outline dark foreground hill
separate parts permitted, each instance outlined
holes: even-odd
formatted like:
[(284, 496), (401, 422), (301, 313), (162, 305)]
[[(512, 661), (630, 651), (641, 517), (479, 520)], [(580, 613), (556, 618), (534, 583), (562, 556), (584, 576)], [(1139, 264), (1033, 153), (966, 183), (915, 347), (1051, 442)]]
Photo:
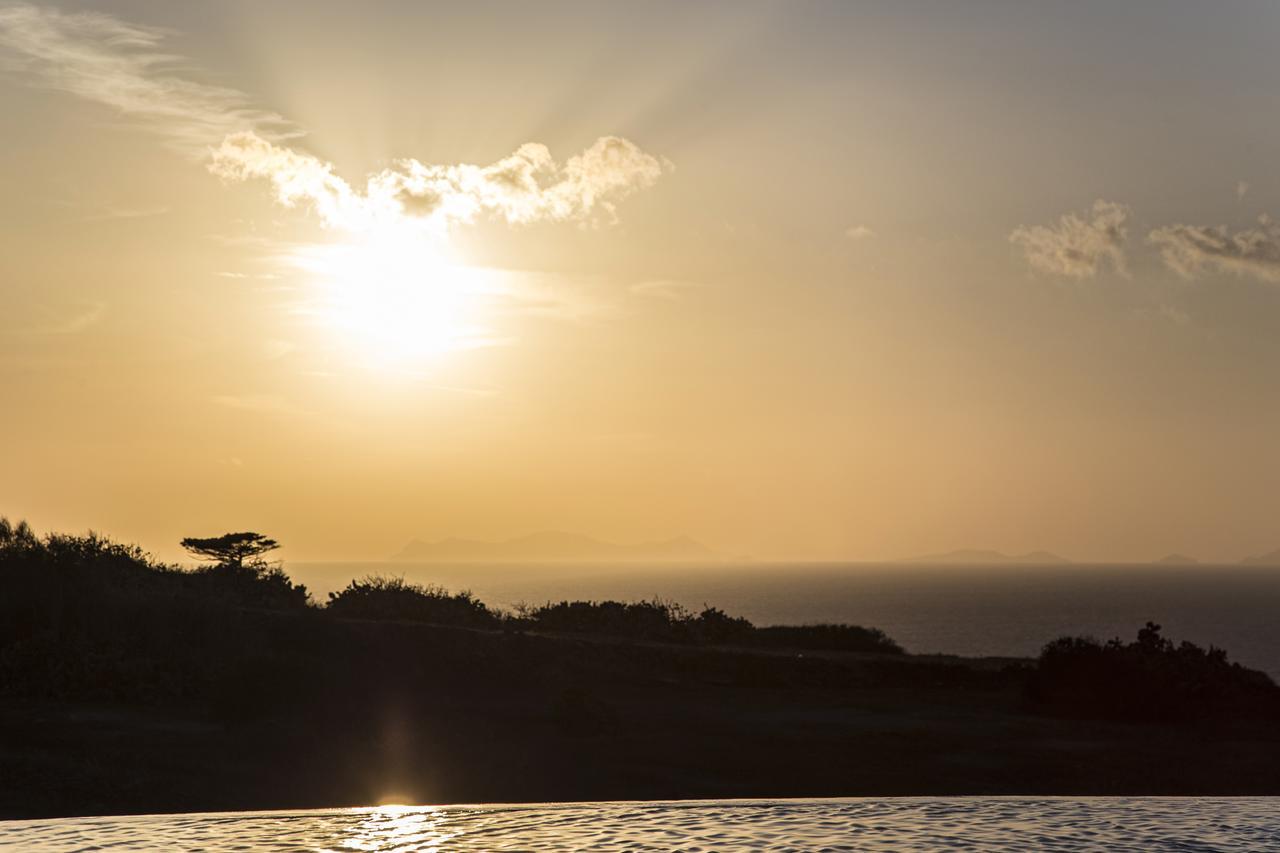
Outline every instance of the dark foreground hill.
[(1041, 662), (909, 656), (876, 631), (848, 626), (761, 629), (709, 607), (696, 615), (659, 602), (556, 604), (500, 615), (468, 596), (377, 579), (355, 582), (320, 609), (281, 572), (258, 564), (190, 572), (157, 565), (136, 550), (93, 537), (36, 537), (0, 524), (0, 817), (365, 805), (381, 801), (446, 802), (819, 795), (991, 794), (1280, 794), (1280, 748), (1275, 687), (1266, 677), (1230, 664), (1223, 653), (1170, 644), (1150, 625), (1133, 644), (1056, 641)]

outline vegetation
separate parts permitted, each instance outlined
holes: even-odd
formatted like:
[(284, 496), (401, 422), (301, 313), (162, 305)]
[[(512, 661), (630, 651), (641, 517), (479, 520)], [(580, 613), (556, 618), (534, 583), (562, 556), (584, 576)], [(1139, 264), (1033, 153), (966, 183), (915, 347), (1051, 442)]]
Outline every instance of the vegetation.
[(880, 629), (844, 624), (818, 624), (799, 626), (768, 626), (755, 629), (755, 641), (760, 645), (797, 648), (811, 650), (846, 651), (868, 651), (899, 654), (903, 653), (903, 649)]
[(902, 648), (878, 630), (846, 625), (777, 626), (758, 628), (744, 618), (731, 616), (710, 605), (695, 613), (676, 603), (657, 599), (627, 603), (615, 601), (564, 601), (536, 606), (521, 605), (511, 614), (491, 610), (468, 591), (453, 594), (437, 586), (423, 586), (406, 582), (403, 578), (371, 576), (350, 583), (339, 593), (330, 593), (327, 611), (339, 617), (375, 620), (403, 620), (453, 626), (580, 634), (644, 641), (689, 644), (756, 646), (798, 649), (902, 654)]
[[(678, 645), (902, 655), (901, 647), (879, 630), (850, 625), (758, 626), (708, 605), (697, 613), (668, 601), (560, 601), (504, 613), (490, 609), (470, 593), (408, 583), (402, 578), (368, 577), (351, 582), (319, 608), (279, 567), (261, 558), (279, 544), (257, 533), (236, 533), (208, 539), (184, 539), (184, 548), (216, 562), (191, 571), (156, 561), (136, 546), (118, 544), (96, 534), (36, 536), (28, 525), (0, 521), (0, 661), (0, 691), (24, 694), (195, 695), (229, 674), (277, 666), (325, 625), (341, 621), (402, 622), (547, 635), (568, 634)], [(1167, 641), (1150, 622), (1132, 643), (1064, 637), (1047, 645), (1025, 679), (1034, 709), (1047, 714), (1138, 721), (1172, 721), (1280, 714), (1280, 690), (1266, 675), (1229, 662), (1223, 650)], [(286, 643), (278, 639), (285, 617), (291, 620)], [(323, 667), (323, 662), (311, 660), (300, 669)]]
[(408, 583), (404, 579), (372, 576), (350, 582), (346, 588), (337, 593), (330, 593), (327, 610), (334, 615), (347, 618), (408, 620), (448, 625), (484, 628), (496, 627), (500, 622), (500, 617), (491, 611), (468, 591), (452, 594), (437, 586), (424, 586)]
[(220, 564), (190, 571), (156, 561), (139, 547), (115, 543), (93, 532), (81, 537), (59, 534), (37, 537), (25, 522), (15, 526), (0, 517), (0, 584), (6, 593), (0, 597), (0, 691), (30, 695), (86, 695), (106, 697), (186, 696), (219, 676), (219, 665), (254, 643), (253, 633), (241, 628), (252, 613), (309, 613), (307, 589), (292, 583), (282, 569), (257, 561)]
[[(1034, 668), (1005, 667), (1000, 661), (911, 657), (878, 631), (851, 626), (758, 627), (709, 606), (696, 613), (666, 602), (561, 602), (497, 613), (471, 596), (382, 577), (356, 580), (319, 607), (279, 569), (248, 553), (193, 570), (157, 561), (139, 549), (96, 536), (36, 536), (27, 525), (0, 521), (0, 777), (0, 817), (366, 804), (394, 792), (433, 802), (942, 793), (1276, 793), (1280, 788), (1280, 734), (1275, 733), (1275, 687), (1265, 676), (1228, 663), (1221, 651), (1171, 645), (1150, 625), (1132, 645), (1066, 639), (1050, 645)], [(1071, 720), (1073, 716), (1197, 723), (1194, 737), (1181, 727)], [(1224, 725), (1204, 726), (1188, 709), (1204, 706)], [(1022, 689), (1028, 684), (1041, 714), (1029, 715)]]
[(1029, 685), (1030, 696), (1039, 710), (1055, 714), (1138, 721), (1173, 722), (1247, 716), (1280, 716), (1280, 690), (1265, 674), (1228, 661), (1226, 651), (1211, 647), (1207, 650), (1186, 641), (1176, 646), (1161, 635), (1161, 625), (1149, 622), (1138, 633), (1136, 641), (1127, 644), (1116, 638), (1104, 644), (1090, 638), (1064, 637), (1045, 645)]
[[(513, 615), (492, 610), (468, 592), (456, 593), (395, 578), (369, 577), (353, 581), (319, 608), (310, 601), (305, 586), (293, 583), (281, 567), (261, 559), (279, 544), (260, 534), (247, 532), (181, 542), (185, 548), (213, 563), (193, 570), (159, 562), (136, 546), (121, 545), (96, 534), (37, 536), (25, 522), (14, 525), (0, 518), (0, 582), (7, 594), (0, 598), (0, 692), (23, 695), (116, 697), (197, 696), (230, 689), (231, 705), (243, 698), (226, 685), (248, 678), (261, 689), (275, 689), (306, 671), (323, 667), (322, 661), (289, 657), (326, 623), (342, 620), (422, 623), (443, 626), (539, 633), (566, 633), (679, 644), (901, 653), (901, 649), (879, 631), (852, 626), (758, 627), (711, 606), (695, 614), (671, 602), (564, 602), (521, 608)], [(281, 622), (285, 617), (305, 625)]]
[(255, 532), (226, 533), (219, 537), (201, 538), (189, 537), (181, 540), (182, 547), (199, 558), (213, 560), (219, 565), (238, 568), (243, 566), (245, 560), (256, 561), (264, 554), (279, 548), (278, 542)]
[(744, 618), (730, 616), (720, 609), (708, 606), (695, 614), (676, 603), (654, 600), (626, 603), (614, 601), (563, 601), (536, 607), (518, 608), (517, 621), (523, 626), (534, 630), (602, 635), (651, 641), (772, 647), (797, 649), (902, 654), (902, 648), (879, 630), (847, 625), (821, 625), (757, 627)]
[(195, 574), (204, 578), (209, 592), (227, 599), (236, 604), (268, 608), (297, 608), (306, 606), (309, 600), (305, 586), (293, 584), (281, 566), (262, 559), (262, 555), (279, 548), (278, 542), (255, 532), (237, 532), (209, 538), (183, 538), (180, 545), (195, 556), (215, 562)]
[[(535, 607), (521, 606), (518, 610), (519, 619), (524, 626), (535, 630), (591, 634), (655, 641), (678, 642), (691, 642), (702, 639), (703, 621), (700, 614), (696, 616), (677, 604), (654, 599), (650, 601), (627, 603), (612, 601), (563, 601)], [(720, 614), (718, 621), (728, 635), (744, 635), (752, 626), (745, 620), (728, 618), (708, 607), (704, 612)]]

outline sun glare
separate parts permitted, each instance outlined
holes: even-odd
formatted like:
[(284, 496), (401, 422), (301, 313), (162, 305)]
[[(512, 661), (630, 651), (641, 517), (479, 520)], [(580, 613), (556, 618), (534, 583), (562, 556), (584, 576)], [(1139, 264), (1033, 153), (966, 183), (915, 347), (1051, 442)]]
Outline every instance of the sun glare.
[(358, 360), (372, 367), (411, 370), (424, 366), (453, 351), (484, 345), (491, 337), (480, 321), (485, 288), (482, 272), (454, 263), (444, 243), (416, 229), (388, 227), (346, 241), (310, 247), (295, 253), (294, 260), (316, 292), (306, 311)]

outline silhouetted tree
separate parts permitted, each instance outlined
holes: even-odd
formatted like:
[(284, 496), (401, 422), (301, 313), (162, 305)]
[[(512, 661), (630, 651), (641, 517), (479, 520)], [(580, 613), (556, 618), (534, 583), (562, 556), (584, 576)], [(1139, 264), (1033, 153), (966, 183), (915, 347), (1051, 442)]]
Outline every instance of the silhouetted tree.
[(279, 548), (279, 542), (254, 532), (226, 533), (220, 537), (202, 538), (187, 537), (181, 540), (182, 547), (192, 554), (202, 559), (214, 560), (220, 565), (241, 569), (246, 559), (253, 563), (264, 554)]
[(209, 538), (185, 538), (180, 543), (187, 551), (200, 558), (215, 561), (214, 565), (197, 570), (193, 575), (204, 583), (209, 594), (222, 597), (245, 606), (288, 609), (307, 607), (308, 593), (304, 585), (293, 583), (280, 565), (267, 562), (261, 556), (278, 548), (279, 542), (255, 532), (237, 532)]

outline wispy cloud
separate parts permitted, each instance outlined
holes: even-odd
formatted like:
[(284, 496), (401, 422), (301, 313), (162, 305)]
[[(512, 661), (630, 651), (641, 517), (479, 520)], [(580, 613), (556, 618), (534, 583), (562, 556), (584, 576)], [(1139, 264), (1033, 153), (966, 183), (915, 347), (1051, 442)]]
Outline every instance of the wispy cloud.
[(515, 224), (545, 221), (590, 221), (615, 218), (617, 201), (651, 184), (670, 166), (622, 137), (604, 136), (580, 153), (559, 164), (543, 144), (529, 142), (519, 146), (513, 154), (489, 165), (425, 163), (408, 158), (369, 178), (361, 190), (336, 175), (333, 165), (280, 143), (301, 133), (279, 114), (256, 107), (250, 97), (239, 90), (197, 82), (177, 72), (191, 73), (182, 58), (161, 48), (173, 33), (93, 12), (63, 12), (26, 3), (0, 6), (0, 65), (25, 76), (32, 84), (64, 92), (114, 109), (122, 117), (165, 135), (176, 147), (211, 159), (210, 170), (226, 180), (266, 179), (272, 184), (277, 200), (288, 207), (303, 204), (313, 207), (327, 226), (357, 232), (394, 222), (438, 230), (487, 216)]
[(1147, 239), (1159, 247), (1162, 259), (1168, 267), (1183, 277), (1193, 278), (1203, 273), (1206, 269), (1248, 276), (1272, 282), (1280, 282), (1280, 224), (1266, 215), (1261, 215), (1257, 226), (1233, 232), (1226, 225), (1204, 226), (1177, 224), (1153, 230)]
[(499, 314), (554, 321), (579, 325), (590, 325), (616, 315), (619, 307), (602, 294), (602, 281), (596, 277), (550, 274), (531, 271), (504, 270), (498, 273), (501, 282), (500, 301), (493, 306)]
[(1131, 212), (1127, 206), (1099, 199), (1085, 214), (1067, 213), (1052, 225), (1020, 226), (1011, 233), (1009, 240), (1022, 248), (1028, 263), (1037, 270), (1057, 275), (1079, 278), (1094, 278), (1105, 265), (1119, 273), (1126, 274), (1124, 246), (1127, 236), (1127, 221)]
[(846, 238), (855, 241), (862, 241), (876, 236), (876, 232), (869, 227), (863, 224), (858, 224), (850, 227), (845, 230), (844, 234)]
[(105, 315), (107, 307), (102, 302), (85, 303), (68, 311), (56, 312), (48, 309), (42, 310), (45, 318), (25, 326), (9, 329), (9, 333), (18, 335), (38, 337), (72, 335), (79, 334), (100, 323)]
[(671, 301), (676, 301), (704, 285), (693, 281), (673, 279), (660, 279), (643, 281), (631, 285), (629, 289), (631, 293), (637, 296), (654, 298)]
[(276, 199), (285, 206), (309, 205), (327, 226), (358, 233), (390, 224), (408, 224), (437, 232), (487, 216), (514, 224), (548, 221), (585, 220), (601, 213), (613, 219), (618, 200), (653, 184), (668, 166), (623, 137), (603, 136), (583, 152), (558, 165), (544, 144), (526, 143), (509, 156), (487, 166), (468, 164), (428, 164), (409, 158), (369, 178), (361, 191), (336, 175), (332, 164), (274, 143), (251, 131), (229, 135), (214, 152), (210, 170), (227, 181), (263, 179), (271, 183)]
[(24, 3), (0, 7), (0, 60), (6, 68), (24, 75), (35, 85), (68, 93), (113, 109), (124, 119), (162, 134), (173, 146), (200, 157), (229, 134), (249, 130), (274, 140), (298, 135), (291, 125), (279, 115), (255, 107), (248, 96), (235, 89), (196, 82), (176, 75), (178, 68), (187, 68), (179, 57), (162, 49), (163, 42), (172, 35), (167, 30), (128, 23), (109, 15), (92, 12), (65, 12)]
[[(516, 225), (558, 222), (596, 224), (616, 221), (619, 202), (652, 185), (674, 166), (620, 136), (602, 136), (579, 153), (557, 161), (545, 145), (529, 141), (491, 164), (440, 164), (405, 158), (357, 183), (342, 178), (335, 166), (287, 143), (301, 133), (279, 114), (262, 109), (244, 91), (200, 82), (188, 63), (168, 47), (174, 33), (94, 12), (63, 12), (22, 2), (0, 6), (0, 68), (22, 76), (32, 85), (70, 94), (113, 110), (123, 121), (159, 134), (174, 147), (203, 159), (211, 172), (225, 181), (265, 180), (278, 204), (312, 210), (326, 228), (342, 232), (344, 238), (315, 245), (287, 243), (256, 234), (214, 239), (259, 249), (277, 272), (306, 270), (311, 297), (294, 304), (313, 321), (346, 329), (356, 337), (394, 339), (415, 353), (427, 338), (419, 328), (436, 324), (464, 298), (457, 269), (438, 277), (448, 233), (456, 227), (488, 220)], [(481, 295), (515, 313), (583, 321), (601, 313), (590, 300), (567, 296), (539, 282)], [(278, 399), (226, 394), (213, 399), (218, 405), (262, 412), (290, 411)], [(459, 320), (467, 335), (457, 346), (491, 345), (509, 340)], [(156, 215), (162, 210), (116, 208), (102, 211), (103, 219)], [(225, 280), (275, 277), (233, 267), (216, 273)], [(305, 266), (322, 252), (326, 262), (318, 272)], [(355, 293), (382, 288), (372, 301)], [(371, 263), (380, 274), (367, 274)]]
[(62, 335), (77, 334), (100, 323), (105, 313), (106, 307), (101, 303), (93, 303), (83, 310), (43, 329), (41, 333), (45, 334)]
[(113, 206), (106, 206), (97, 211), (86, 216), (84, 221), (91, 222), (118, 220), (127, 220), (147, 218), (164, 215), (171, 209), (167, 206), (129, 207)]
[(1243, 180), (1239, 180), (1236, 185), (1235, 190), (1237, 201), (1242, 201), (1250, 189), (1250, 184)]
[(304, 412), (285, 399), (274, 395), (250, 394), (246, 395), (217, 395), (211, 398), (212, 402), (223, 407), (263, 414), (304, 414)]
[(266, 357), (273, 360), (282, 358), (294, 352), (298, 349), (298, 345), (292, 341), (281, 339), (269, 339), (263, 343), (263, 351)]

